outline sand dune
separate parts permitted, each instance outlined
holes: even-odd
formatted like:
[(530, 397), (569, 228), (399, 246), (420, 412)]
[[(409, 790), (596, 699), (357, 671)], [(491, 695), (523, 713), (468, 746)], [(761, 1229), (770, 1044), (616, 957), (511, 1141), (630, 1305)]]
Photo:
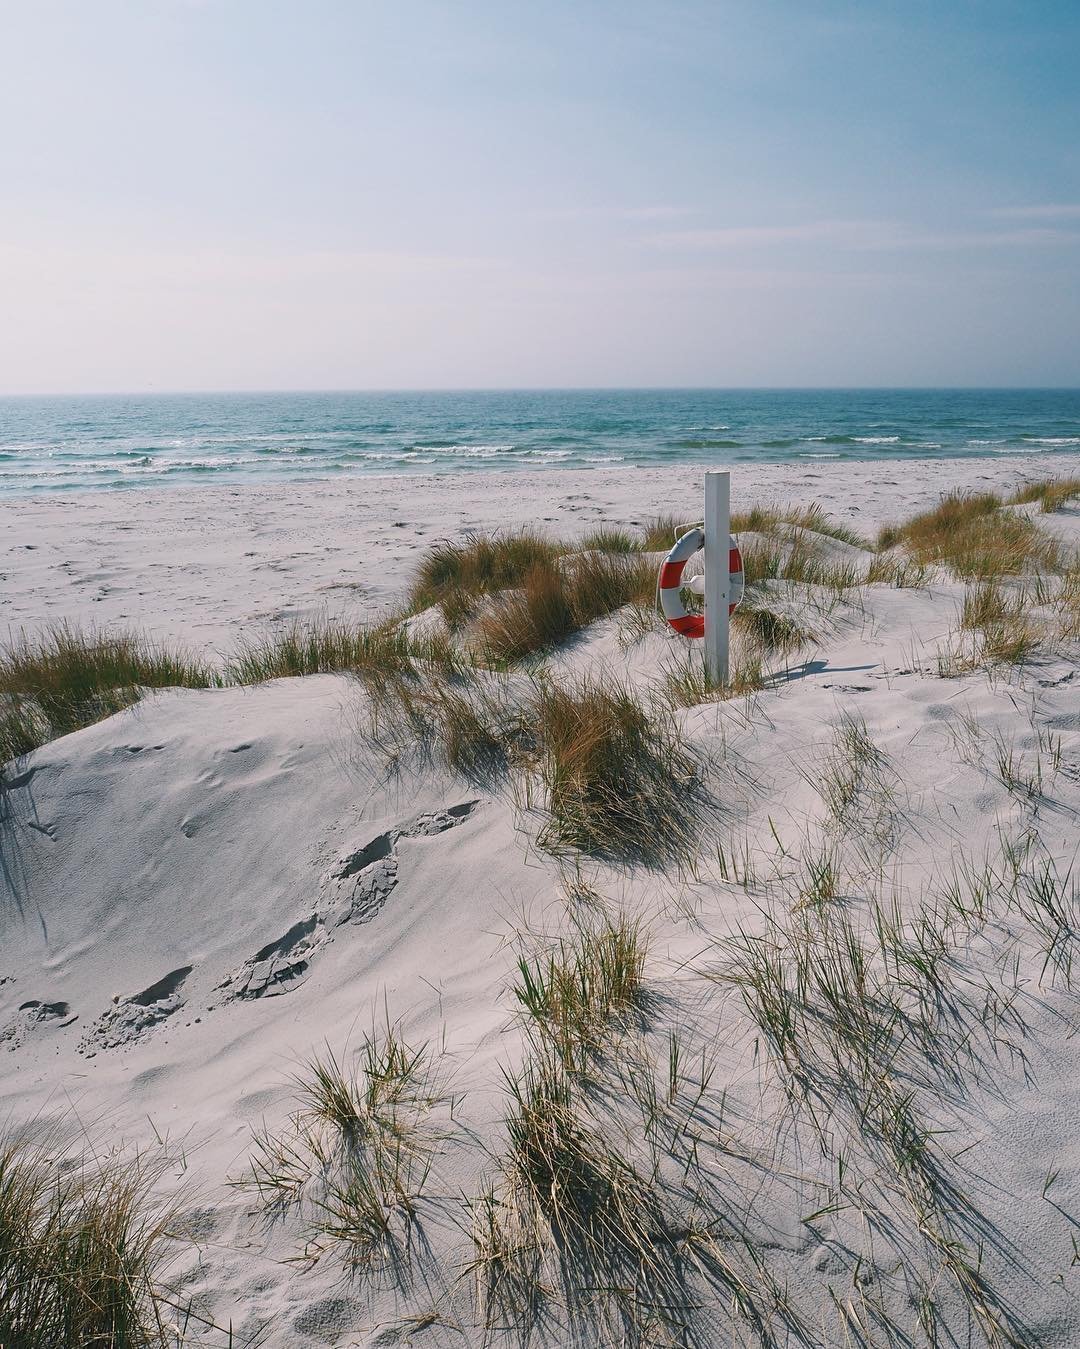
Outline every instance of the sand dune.
[[(1076, 1240), (1080, 1209), (1080, 1046), (1072, 955), (1080, 924), (1080, 681), (1075, 640), (1048, 639), (1027, 665), (940, 676), (938, 657), (954, 637), (965, 585), (940, 573), (922, 587), (857, 586), (837, 598), (778, 586), (776, 602), (813, 630), (813, 641), (750, 697), (677, 710), (677, 730), (697, 761), (699, 792), (685, 799), (697, 846), (665, 869), (541, 847), (542, 793), (513, 773), (460, 776), (414, 756), (391, 761), (371, 729), (371, 690), (344, 674), (277, 680), (256, 687), (164, 691), (19, 760), (0, 795), (0, 1115), (66, 1119), (167, 1152), (189, 1229), (170, 1274), (198, 1316), (268, 1346), (523, 1343), (1036, 1344), (1058, 1349), (1080, 1343)], [(462, 529), (532, 519), (562, 532), (694, 505), (700, 478), (574, 474), (490, 478), (490, 489), (433, 480), (285, 493), (186, 493), (6, 505), (2, 619), (19, 626), (64, 617), (128, 622), (223, 651), (238, 629), (324, 611), (370, 615), (401, 594), (424, 543)], [(522, 1294), (485, 1305), (475, 1228), (489, 1186), (511, 1222), (507, 1081), (529, 1056), (517, 961), (625, 914), (640, 922), (645, 945), (642, 1003), (604, 1046), (574, 1107), (583, 1132), (614, 1149), (647, 1238), (665, 1251), (650, 1308), (597, 1287), (566, 1313), (564, 1250), (543, 1253), (548, 1307), (529, 1322)], [(257, 1132), (288, 1133), (302, 1061), (328, 1050), (343, 1058), (388, 1021), (427, 1053), (435, 1088), (414, 1108), (422, 1175), (402, 1257), (351, 1269), (332, 1245), (312, 1263), (287, 1263), (306, 1245), (300, 1211), (268, 1223), (253, 1193), (226, 1185), (249, 1171)], [(920, 465), (768, 470), (734, 491), (765, 502), (810, 493), (840, 520), (862, 530), (930, 503), (950, 485), (1009, 487), (1046, 473), (1043, 461)], [(679, 641), (654, 631), (629, 644), (615, 616), (590, 627), (549, 662), (554, 679), (607, 671), (645, 691), (680, 658)], [(1080, 546), (1080, 508), (1040, 520), (1069, 546)], [(189, 1343), (226, 1343), (194, 1320)], [(620, 1247), (605, 1274), (626, 1276)], [(871, 954), (851, 965), (854, 936)]]

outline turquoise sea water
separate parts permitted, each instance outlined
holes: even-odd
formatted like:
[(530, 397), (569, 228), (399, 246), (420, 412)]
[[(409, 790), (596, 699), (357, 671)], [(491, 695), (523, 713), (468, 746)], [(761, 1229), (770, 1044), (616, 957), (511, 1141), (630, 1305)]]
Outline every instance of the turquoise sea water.
[(230, 481), (271, 482), (361, 475), (664, 465), (678, 461), (701, 463), (802, 460), (830, 461), (1080, 452), (1080, 390), (753, 390), (575, 391), (243, 394), (14, 398), (0, 399), (0, 495)]

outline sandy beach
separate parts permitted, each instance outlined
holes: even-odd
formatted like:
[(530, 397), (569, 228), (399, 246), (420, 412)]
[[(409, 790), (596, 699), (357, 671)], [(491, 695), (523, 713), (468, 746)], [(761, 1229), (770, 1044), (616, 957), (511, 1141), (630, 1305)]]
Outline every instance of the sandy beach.
[[(73, 618), (84, 624), (129, 625), (200, 648), (228, 650), (238, 635), (321, 614), (354, 619), (372, 615), (401, 598), (416, 560), (433, 541), (476, 530), (532, 525), (573, 537), (603, 522), (622, 526), (661, 513), (700, 517), (702, 470), (695, 467), (672, 470), (486, 473), (481, 476), (367, 477), (293, 486), (202, 487), (0, 499), (0, 631), (15, 631)], [(832, 517), (866, 535), (893, 518), (924, 508), (952, 489), (1010, 491), (1027, 480), (1074, 474), (1080, 469), (1080, 454), (902, 461), (892, 466), (864, 462), (752, 465), (732, 473), (734, 503), (819, 503)]]
[[(341, 673), (233, 687), (168, 689), (17, 760), (0, 795), (0, 1115), (19, 1122), (51, 1120), (164, 1158), (160, 1190), (176, 1196), (183, 1223), (167, 1277), (182, 1293), (184, 1343), (298, 1349), (327, 1345), (1034, 1345), (1062, 1349), (1080, 1344), (1080, 1041), (1073, 950), (1080, 931), (1080, 647), (1052, 627), (1058, 592), (1007, 579), (1041, 636), (1023, 663), (952, 665), (968, 583), (936, 567), (918, 584), (765, 582), (777, 612), (801, 626), (803, 648), (774, 663), (758, 692), (673, 710), (673, 731), (696, 765), (681, 802), (693, 844), (664, 864), (545, 843), (546, 781), (528, 773), (456, 772), (373, 729), (372, 686)], [(701, 469), (517, 473), (34, 497), (0, 501), (0, 631), (15, 637), (61, 623), (135, 629), (223, 661), (238, 643), (324, 617), (352, 624), (379, 618), (402, 601), (421, 557), (437, 540), (528, 525), (570, 540), (602, 525), (633, 528), (659, 513), (700, 517)], [(535, 1307), (490, 1249), (522, 1242), (507, 1124), (515, 1108), (507, 1086), (533, 1053), (520, 967), (625, 917), (639, 934), (642, 996), (573, 1079), (575, 1129), (618, 1154), (599, 1189), (625, 1188), (649, 1249), (673, 1252), (649, 1290), (611, 1291), (632, 1265), (621, 1235), (588, 1274), (566, 1264), (569, 1238), (544, 1230)], [(409, 1217), (350, 1263), (335, 1242), (313, 1240), (299, 1204), (272, 1213), (249, 1185), (258, 1137), (292, 1137), (305, 1062), (332, 1053), (343, 1063), (390, 1023), (426, 1054), (422, 1088), (398, 1101)], [(732, 472), (732, 507), (810, 505), (867, 540), (956, 490), (1010, 494), (1027, 482), (1080, 473), (1080, 454), (1012, 458), (766, 466)], [(681, 640), (657, 628), (630, 642), (616, 613), (589, 625), (546, 661), (555, 682), (608, 674), (646, 694), (682, 654)], [(1080, 547), (1080, 502), (1049, 514), (1007, 505), (1070, 550)], [(865, 576), (870, 550), (824, 538), (820, 546)], [(531, 698), (526, 675), (511, 673), (502, 698)]]

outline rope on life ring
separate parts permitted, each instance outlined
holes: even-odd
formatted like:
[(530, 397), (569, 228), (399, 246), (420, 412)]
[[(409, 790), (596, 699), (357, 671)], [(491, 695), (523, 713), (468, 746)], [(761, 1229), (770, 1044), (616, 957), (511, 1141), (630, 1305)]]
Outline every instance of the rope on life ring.
[[(681, 598), (683, 572), (688, 559), (705, 545), (705, 530), (695, 526), (679, 537), (660, 568), (658, 590), (661, 607), (666, 620), (675, 631), (686, 638), (699, 639), (704, 637), (705, 627), (704, 615), (687, 611)], [(744, 574), (741, 553), (734, 538), (729, 536), (729, 616), (734, 611), (744, 594)]]

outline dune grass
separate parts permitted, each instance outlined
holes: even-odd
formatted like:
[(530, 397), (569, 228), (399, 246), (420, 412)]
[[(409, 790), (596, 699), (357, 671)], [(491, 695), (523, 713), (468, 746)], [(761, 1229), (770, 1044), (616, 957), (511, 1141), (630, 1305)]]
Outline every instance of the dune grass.
[(552, 566), (565, 550), (564, 546), (531, 529), (524, 528), (497, 534), (468, 533), (461, 542), (444, 541), (428, 551), (420, 563), (408, 593), (408, 608), (414, 613), (439, 603), (450, 626), (457, 626), (472, 613), (479, 598), (523, 584), (527, 575), (537, 566)]
[(371, 707), (362, 732), (394, 762), (415, 761), (418, 767), (435, 766), (460, 775), (470, 782), (495, 785), (520, 761), (530, 740), (525, 709), (519, 697), (502, 676), (478, 671), (472, 679), (451, 679), (431, 668), (422, 674), (393, 676), (376, 682), (368, 680)]
[(829, 518), (817, 502), (804, 506), (792, 505), (772, 508), (758, 505), (744, 511), (734, 511), (731, 515), (731, 530), (735, 533), (746, 531), (770, 534), (782, 533), (788, 530), (801, 530), (847, 543), (860, 548), (868, 548), (868, 543), (858, 532)]
[(507, 1147), (500, 1184), (472, 1203), (474, 1258), (471, 1266), (486, 1324), (514, 1324), (527, 1341), (549, 1302), (558, 1303), (572, 1326), (589, 1327), (602, 1343), (640, 1344), (672, 1341), (653, 1338), (663, 1327), (669, 1334), (692, 1312), (671, 1223), (658, 1188), (613, 1146), (611, 1138), (590, 1121), (555, 1058), (541, 1055), (529, 1059), (520, 1072), (508, 1075)]
[(60, 624), (36, 636), (19, 636), (0, 646), (0, 764), (24, 754), (53, 739), (97, 722), (136, 702), (145, 689), (177, 687), (202, 688), (219, 685), (222, 679), (210, 666), (189, 655), (132, 632), (107, 633)]
[(999, 581), (989, 580), (967, 587), (961, 608), (959, 631), (941, 651), (938, 658), (938, 673), (944, 677), (953, 677), (976, 669), (1007, 665), (1022, 666), (1036, 653), (1042, 639), (1039, 628), (1031, 616), (1029, 597), (1023, 588), (1011, 588)]
[(731, 617), (731, 627), (736, 639), (732, 644), (728, 679), (725, 683), (715, 679), (707, 669), (701, 651), (690, 649), (666, 671), (660, 685), (662, 696), (678, 707), (689, 708), (705, 703), (749, 695), (767, 686), (766, 664), (771, 661), (787, 658), (810, 645), (814, 640), (813, 634), (788, 615), (770, 607), (754, 597), (747, 597)]
[(559, 683), (546, 676), (524, 681), (483, 672), (455, 687), (437, 681), (390, 680), (373, 694), (371, 715), (360, 731), (393, 760), (415, 757), (491, 787), (509, 777), (517, 800), (526, 806), (540, 805), (546, 818), (537, 835), (540, 845), (556, 853), (575, 850), (614, 861), (654, 864), (686, 856), (694, 847), (693, 817), (699, 776), (697, 760), (681, 739), (668, 709), (640, 702), (628, 687), (613, 681), (586, 677)]
[(671, 514), (660, 514), (645, 521), (641, 527), (642, 546), (646, 552), (669, 551), (678, 537), (693, 523)]
[(667, 624), (655, 601), (655, 596), (651, 602), (634, 602), (624, 608), (619, 617), (618, 640), (621, 648), (628, 649), (654, 635), (666, 633)]
[(789, 551), (776, 541), (770, 539), (763, 542), (755, 541), (749, 544), (743, 544), (740, 549), (743, 564), (744, 582), (747, 588), (759, 586), (768, 581), (780, 579), (785, 566)]
[(835, 723), (831, 746), (816, 749), (810, 761), (799, 770), (802, 777), (818, 792), (828, 813), (822, 827), (826, 838), (815, 856), (813, 848), (804, 857), (804, 866), (817, 893), (830, 889), (837, 894), (840, 881), (840, 856), (834, 845), (850, 845), (872, 870), (895, 848), (900, 822), (901, 781), (888, 755), (874, 742), (861, 715), (844, 710)]
[[(646, 522), (638, 536), (618, 528), (599, 528), (576, 543), (556, 542), (527, 531), (502, 536), (470, 535), (462, 544), (440, 544), (422, 561), (408, 599), (411, 612), (432, 603), (440, 604), (451, 629), (474, 619), (469, 642), (479, 659), (500, 669), (555, 648), (592, 622), (626, 607), (642, 615), (656, 597), (656, 567), (641, 553), (668, 549), (686, 524), (673, 516), (660, 516)], [(824, 586), (841, 595), (862, 580), (854, 566), (831, 561), (821, 555), (821, 536), (862, 544), (857, 533), (828, 519), (817, 505), (781, 510), (757, 508), (733, 518), (733, 528), (756, 529), (785, 536), (744, 553), (747, 584), (774, 578)]]
[[(268, 637), (242, 642), (222, 673), (203, 661), (130, 632), (102, 633), (61, 624), (40, 636), (13, 639), (0, 649), (0, 761), (6, 761), (134, 703), (144, 688), (202, 687), (346, 670), (373, 681), (455, 674), (470, 662), (448, 638), (414, 638), (400, 625), (405, 613), (372, 625), (354, 626), (325, 619), (299, 623)], [(650, 626), (643, 618), (655, 595), (654, 569), (640, 550), (670, 546), (683, 522), (669, 515), (648, 522), (638, 537), (623, 529), (599, 528), (581, 540), (582, 554), (529, 528), (439, 544), (422, 560), (409, 594), (409, 612), (439, 602), (452, 627), (475, 614), (481, 599), (488, 601), (476, 634), (479, 657), (500, 668), (552, 649), (595, 620), (626, 608), (636, 635)], [(951, 493), (934, 508), (880, 532), (879, 549), (903, 545), (905, 558), (877, 556), (865, 578), (854, 565), (827, 560), (820, 547), (824, 536), (862, 545), (855, 531), (830, 521), (819, 506), (752, 509), (733, 515), (733, 528), (771, 536), (743, 551), (748, 586), (775, 580), (825, 588), (838, 599), (865, 581), (924, 586), (930, 566), (943, 565), (963, 579), (978, 582), (1072, 566), (1059, 545), (1024, 515), (1003, 509), (999, 495)], [(965, 630), (982, 632), (989, 661), (1015, 660), (1030, 651), (1030, 641), (1006, 612), (992, 623), (965, 622)], [(752, 643), (764, 652), (796, 649), (799, 638), (789, 619), (766, 632), (767, 610), (745, 602), (736, 613), (735, 626), (761, 627)], [(1012, 494), (1011, 503), (1038, 501), (1047, 512), (1080, 495), (1080, 478), (1034, 482)], [(1080, 629), (1073, 567), (1056, 602), (1066, 637)], [(742, 684), (754, 683), (753, 661), (748, 658)], [(441, 708), (452, 713), (452, 699), (440, 695)], [(459, 701), (460, 725), (470, 709)], [(687, 690), (698, 701), (704, 690)]]
[(760, 652), (739, 652), (730, 666), (728, 680), (724, 682), (714, 677), (697, 651), (690, 651), (666, 672), (661, 683), (662, 696), (676, 707), (691, 708), (702, 704), (746, 696), (765, 688), (766, 678)]
[(566, 684), (540, 680), (530, 718), (537, 752), (532, 770), (544, 787), (549, 818), (537, 837), (541, 845), (556, 851), (569, 848), (595, 855), (657, 863), (682, 856), (694, 845), (692, 801), (698, 774), (696, 760), (680, 739), (672, 719), (663, 709), (647, 709), (626, 686), (585, 677)]
[(170, 1252), (170, 1212), (150, 1196), (157, 1172), (141, 1158), (77, 1157), (66, 1160), (53, 1139), (33, 1141), (7, 1131), (0, 1139), (0, 1345), (12, 1349), (157, 1349), (177, 1343), (168, 1328), (167, 1296), (162, 1286), (162, 1272)]
[[(957, 967), (973, 958), (972, 937), (1034, 892), (1047, 893), (1034, 936), (1050, 949), (1059, 945), (1062, 926), (1061, 879), (1046, 869), (1047, 883), (1015, 857), (1013, 869), (969, 866), (963, 877), (912, 913), (872, 900), (868, 923), (835, 905), (798, 906), (788, 915), (766, 914), (763, 930), (740, 930), (721, 943), (726, 960), (716, 977), (737, 991), (794, 1111), (814, 1130), (825, 1149), (840, 1149), (849, 1186), (860, 1194), (860, 1208), (896, 1251), (902, 1266), (910, 1270), (912, 1241), (928, 1261), (927, 1283), (945, 1279), (954, 1284), (986, 1343), (1001, 1346), (1031, 1343), (984, 1274), (980, 1247), (987, 1228), (961, 1187), (963, 1169), (943, 1139), (940, 1114), (946, 1103), (971, 1091), (983, 1072), (991, 1082), (1016, 1020), (1015, 991), (996, 989), (999, 971), (985, 982), (975, 969)], [(1064, 967), (1059, 950), (1057, 961), (1047, 956), (1051, 976)]]
[(548, 650), (566, 640), (576, 629), (571, 592), (564, 575), (557, 567), (538, 563), (526, 574), (521, 587), (510, 594), (500, 596), (480, 622), (476, 641), (484, 659), (496, 665), (510, 665), (536, 653)]
[(877, 543), (878, 550), (885, 550), (903, 542), (937, 544), (942, 534), (951, 529), (965, 529), (972, 523), (997, 513), (1001, 505), (1001, 499), (997, 494), (986, 491), (975, 493), (953, 491), (943, 496), (937, 506), (916, 514), (904, 523), (884, 525), (878, 532)]
[(522, 1196), (522, 1207), (560, 1237), (577, 1258), (604, 1268), (614, 1254), (626, 1255), (646, 1269), (656, 1256), (652, 1248), (660, 1223), (653, 1220), (656, 1204), (642, 1180), (598, 1137), (593, 1135), (577, 1112), (569, 1080), (544, 1060), (533, 1060), (518, 1077), (509, 1079), (512, 1108), (507, 1120), (512, 1173)]
[(370, 625), (353, 625), (327, 619), (314, 619), (241, 643), (225, 669), (225, 681), (232, 684), (257, 684), (271, 679), (331, 673), (352, 673), (364, 679), (387, 679), (399, 676), (417, 676), (429, 667), (454, 673), (462, 662), (449, 642), (440, 638), (415, 638), (394, 621)]
[(577, 545), (581, 551), (597, 551), (611, 553), (626, 554), (643, 551), (643, 541), (625, 530), (614, 527), (602, 527), (585, 534)]
[[(942, 1139), (951, 1136), (941, 1111), (983, 1083), (995, 1083), (1002, 1051), (1012, 1053), (1012, 1031), (1025, 1029), (1015, 1007), (1018, 990), (1029, 982), (1019, 969), (998, 965), (993, 954), (1004, 944), (1033, 941), (1045, 960), (1038, 984), (1070, 983), (1079, 896), (1075, 882), (1038, 853), (1030, 836), (1016, 844), (1003, 838), (1001, 858), (981, 864), (961, 854), (956, 875), (914, 907), (872, 899), (865, 914), (830, 904), (779, 906), (762, 915), (765, 926), (737, 932), (721, 942), (726, 961), (716, 976), (738, 992), (793, 1108), (817, 1134), (825, 1148), (841, 1148), (848, 1180), (869, 1220), (895, 1243), (905, 1266), (909, 1239), (896, 1226), (902, 1213), (925, 1251), (931, 1282), (938, 1272), (954, 1283), (987, 1343), (998, 1345), (1030, 1343), (993, 1290), (982, 1268), (980, 1248), (987, 1228), (960, 1186), (965, 1168)], [(876, 773), (875, 752), (862, 727), (851, 721), (837, 729), (844, 755)], [(846, 815), (852, 789), (841, 783), (838, 815)], [(986, 970), (980, 965), (978, 934), (989, 937)]]
[(314, 1260), (331, 1251), (358, 1276), (390, 1271), (398, 1277), (408, 1264), (421, 1198), (439, 1138), (425, 1123), (428, 1114), (441, 1098), (427, 1046), (412, 1047), (387, 1017), (386, 1026), (367, 1035), (349, 1063), (329, 1049), (303, 1063), (293, 1079), (300, 1105), (281, 1130), (265, 1128), (255, 1131), (248, 1173), (233, 1183), (253, 1193), (268, 1218), (283, 1218), (291, 1213), (299, 1221), (303, 1259)]
[[(745, 510), (733, 510), (730, 517), (730, 527), (733, 534), (747, 531), (769, 534), (783, 533), (793, 529), (804, 530), (864, 548), (869, 546), (866, 540), (856, 531), (830, 518), (816, 502), (808, 505), (789, 505), (774, 507), (755, 505)], [(676, 535), (686, 531), (687, 522), (669, 513), (652, 518), (643, 525), (644, 545), (648, 551), (668, 550), (675, 541)]]
[(1008, 590), (1000, 584), (984, 583), (967, 589), (961, 611), (961, 630), (978, 635), (982, 641), (981, 658), (984, 663), (1023, 663), (1034, 651), (1038, 643), (1038, 633), (1029, 616), (1030, 605), (1023, 590)]
[[(518, 1343), (529, 1343), (542, 1326), (562, 1343), (638, 1346), (744, 1343), (734, 1318), (744, 1321), (754, 1344), (779, 1344), (770, 1328), (774, 1316), (793, 1329), (798, 1321), (743, 1221), (718, 1198), (712, 1164), (704, 1160), (717, 1116), (705, 1100), (713, 1070), (703, 1053), (696, 1073), (681, 1036), (673, 1029), (666, 1038), (665, 1082), (640, 1036), (618, 1039), (619, 1051), (596, 1060), (582, 1077), (575, 1052), (564, 1055), (547, 1019), (569, 1004), (568, 1025), (581, 1025), (585, 1044), (594, 1044), (596, 1016), (606, 1010), (616, 1025), (639, 997), (638, 942), (630, 941), (610, 985), (613, 1002), (599, 995), (584, 1008), (572, 987), (576, 956), (556, 981), (567, 997), (554, 996), (547, 971), (530, 971), (531, 988), (520, 982), (516, 992), (538, 1032), (529, 1036), (529, 1052), (519, 1070), (504, 1072), (507, 1090), (506, 1145), (495, 1178), (469, 1206), (475, 1257), (470, 1266), (484, 1323), (489, 1329), (514, 1327)], [(717, 1321), (729, 1312), (733, 1323)]]
[(228, 664), (229, 683), (249, 685), (279, 678), (307, 676), (375, 666), (387, 674), (411, 672), (413, 668), (412, 652), (405, 634), (398, 630), (359, 628), (323, 619), (302, 623), (296, 622), (283, 629), (255, 638), (243, 640)]
[(910, 558), (878, 553), (873, 556), (864, 577), (865, 585), (886, 584), (898, 589), (927, 589), (931, 574), (931, 568)]
[(630, 603), (643, 602), (653, 597), (656, 587), (656, 568), (644, 558), (610, 555), (606, 556), (587, 553), (564, 560), (562, 572), (570, 589), (575, 620), (579, 626), (584, 626)]
[(1018, 489), (1008, 500), (1010, 504), (1022, 504), (1038, 502), (1042, 513), (1052, 513), (1080, 497), (1080, 477), (1073, 476), (1040, 480), (1026, 485)]
[(820, 534), (808, 528), (794, 526), (784, 535), (772, 535), (752, 542), (741, 549), (746, 587), (755, 587), (769, 581), (784, 581), (796, 586), (819, 586), (831, 592), (839, 599), (862, 584), (864, 579), (862, 569), (853, 563), (830, 558), (826, 552)]
[(554, 647), (585, 626), (629, 604), (651, 600), (656, 586), (655, 568), (645, 558), (627, 553), (594, 551), (563, 558), (559, 563), (536, 563), (525, 576), (522, 587), (496, 598), (477, 623), (476, 645), (485, 660), (503, 667)]
[(788, 656), (812, 644), (815, 639), (814, 634), (787, 614), (772, 608), (755, 598), (749, 597), (740, 604), (731, 617), (731, 628), (741, 636), (746, 646), (763, 657)]
[[(814, 643), (818, 639), (811, 628), (766, 602), (767, 593), (760, 583), (765, 577), (753, 567), (756, 559), (752, 556), (750, 570), (753, 579), (730, 620), (732, 632), (738, 635), (747, 651), (761, 656), (763, 661), (775, 657), (787, 657)], [(637, 601), (627, 606), (620, 618), (620, 643), (628, 647), (666, 629), (666, 621), (652, 598), (649, 602)], [(701, 612), (704, 607), (700, 596), (685, 590), (682, 595), (684, 606), (690, 611)], [(850, 581), (845, 568), (842, 574), (823, 573), (824, 577), (845, 589)], [(779, 577), (783, 569), (781, 553), (774, 554), (775, 566), (770, 568), (772, 577)], [(744, 664), (748, 673), (752, 670), (753, 661), (749, 653)]]
[(988, 581), (1035, 571), (1055, 571), (1063, 564), (1060, 545), (1023, 514), (1002, 509), (1002, 499), (992, 492), (952, 492), (944, 496), (937, 506), (913, 516), (903, 524), (883, 527), (878, 536), (879, 551), (901, 544), (909, 557), (922, 564), (944, 566), (959, 579), (970, 581)]
[(523, 953), (518, 959), (518, 979), (512, 990), (524, 1018), (543, 1046), (549, 1047), (564, 1070), (586, 1072), (590, 1061), (608, 1042), (611, 1028), (642, 1008), (644, 999), (643, 972), (648, 943), (640, 921), (621, 915), (615, 920), (605, 912), (600, 919), (581, 925), (570, 938), (563, 938), (546, 951), (531, 956)]
[(868, 732), (865, 721), (856, 713), (844, 711), (839, 717), (834, 732), (833, 745), (823, 761), (807, 777), (816, 777), (820, 793), (837, 827), (845, 831), (854, 824), (856, 813), (864, 808), (864, 797), (883, 781), (886, 759)]
[(1080, 639), (1080, 561), (1075, 561), (1069, 568), (1064, 575), (1061, 589), (1055, 600), (1055, 607), (1062, 636), (1068, 639)]

